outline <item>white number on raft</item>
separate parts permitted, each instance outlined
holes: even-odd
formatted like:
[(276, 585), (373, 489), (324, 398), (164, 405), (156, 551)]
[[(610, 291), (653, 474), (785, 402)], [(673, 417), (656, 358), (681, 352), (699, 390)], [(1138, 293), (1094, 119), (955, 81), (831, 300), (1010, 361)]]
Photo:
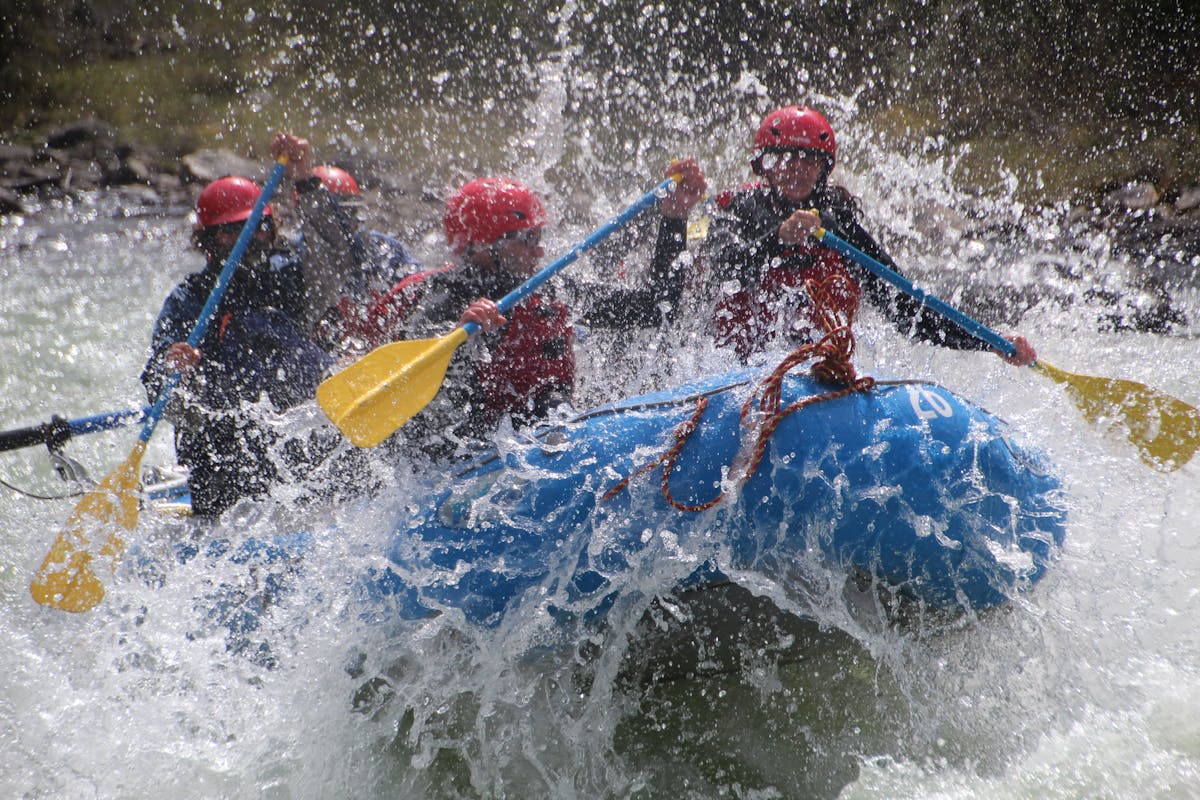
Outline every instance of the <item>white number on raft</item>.
[(944, 417), (953, 417), (953, 407), (944, 397), (925, 386), (909, 384), (907, 387), (911, 404), (918, 417), (922, 419), (933, 419), (939, 416)]

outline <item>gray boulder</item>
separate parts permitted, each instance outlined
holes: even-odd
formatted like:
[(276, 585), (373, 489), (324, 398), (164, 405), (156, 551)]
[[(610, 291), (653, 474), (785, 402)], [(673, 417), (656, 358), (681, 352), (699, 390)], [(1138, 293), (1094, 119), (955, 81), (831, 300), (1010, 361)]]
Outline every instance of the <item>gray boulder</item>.
[(208, 183), (219, 178), (232, 175), (240, 176), (261, 182), (267, 173), (267, 168), (260, 162), (245, 158), (232, 151), (224, 149), (195, 151), (182, 157), (180, 176), (186, 182)]

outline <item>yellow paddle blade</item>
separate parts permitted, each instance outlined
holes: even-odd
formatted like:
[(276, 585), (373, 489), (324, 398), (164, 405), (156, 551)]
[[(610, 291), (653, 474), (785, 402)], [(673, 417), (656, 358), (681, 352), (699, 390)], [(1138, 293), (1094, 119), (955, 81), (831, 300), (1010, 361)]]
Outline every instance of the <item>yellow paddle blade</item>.
[(703, 214), (687, 224), (686, 233), (687, 242), (697, 242), (705, 239), (709, 228), (710, 218), (707, 214)]
[(1123, 428), (1129, 441), (1137, 447), (1143, 462), (1160, 471), (1169, 473), (1188, 462), (1200, 448), (1200, 411), (1176, 398), (1133, 381), (1068, 373), (1039, 360), (1034, 367), (1065, 387), (1089, 423), (1116, 422)]
[(460, 327), (452, 333), (436, 339), (398, 341), (378, 348), (320, 384), (317, 390), (318, 403), (331, 422), (357, 446), (375, 447), (425, 407), (437, 395), (454, 351), (468, 338), (466, 331)]
[(82, 498), (51, 548), (30, 585), (31, 594), (39, 604), (70, 612), (88, 611), (100, 602), (105, 592), (103, 585), (91, 569), (90, 564), (94, 556), (89, 546), (96, 533), (107, 534), (104, 543), (96, 555), (110, 558), (114, 565), (124, 551), (124, 543), (118, 534), (122, 530), (132, 531), (136, 528), (138, 516), (139, 467), (147, 445), (139, 440), (125, 462), (109, 474), (97, 487)]

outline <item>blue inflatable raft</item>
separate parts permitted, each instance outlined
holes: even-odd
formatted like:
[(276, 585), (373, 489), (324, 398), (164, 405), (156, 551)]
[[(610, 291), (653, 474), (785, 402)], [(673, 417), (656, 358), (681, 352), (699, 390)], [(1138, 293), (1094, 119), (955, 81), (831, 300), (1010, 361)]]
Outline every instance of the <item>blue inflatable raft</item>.
[[(747, 479), (741, 476), (758, 440), (753, 416), (743, 420), (743, 405), (761, 389), (755, 374), (742, 371), (593, 410), (462, 469), (420, 508), (412, 507), (398, 523), (388, 554), (390, 566), (372, 573), (367, 583), (372, 617), (415, 619), (441, 613), (461, 613), (470, 624), (496, 627), (515, 607), (532, 604), (571, 619), (603, 616), (643, 559), (669, 555), (662, 542), (672, 542), (686, 570), (663, 593), (757, 576), (784, 585), (797, 564), (818, 560), (829, 568), (872, 580), (934, 609), (982, 609), (1003, 603), (1040, 580), (1064, 541), (1066, 517), (1058, 480), (1040, 455), (1013, 444), (1002, 421), (940, 386), (911, 381), (877, 382), (873, 388), (800, 407), (764, 436), (761, 461)], [(787, 375), (779, 385), (780, 407), (839, 389), (807, 376)], [(663, 464), (638, 472), (674, 446), (677, 451), (664, 487)], [(720, 495), (722, 500), (703, 512), (682, 509), (705, 505)], [(695, 429), (684, 438), (679, 429), (691, 420)]]

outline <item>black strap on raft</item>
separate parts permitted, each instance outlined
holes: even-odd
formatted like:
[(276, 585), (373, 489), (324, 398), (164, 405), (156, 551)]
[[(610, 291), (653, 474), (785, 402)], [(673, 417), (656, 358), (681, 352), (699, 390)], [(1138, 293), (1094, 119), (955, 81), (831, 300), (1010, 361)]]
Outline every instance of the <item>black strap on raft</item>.
[(16, 430), (0, 432), (0, 451), (6, 451), (39, 444), (45, 443), (52, 452), (60, 451), (62, 447), (72, 436), (69, 420), (58, 415), (54, 415), (49, 422)]
[(43, 425), (46, 430), (46, 437), (45, 441), (52, 465), (63, 481), (71, 483), (96, 485), (79, 462), (67, 456), (63, 451), (63, 447), (72, 435), (69, 421), (65, 418), (58, 415), (52, 415), (51, 420)]
[[(63, 453), (63, 447), (72, 436), (72, 432), (69, 420), (59, 415), (53, 415), (48, 422), (16, 430), (0, 432), (0, 452), (41, 444), (46, 444), (51, 462), (59, 476), (66, 482), (79, 485), (94, 484), (81, 464)], [(1, 480), (0, 484), (22, 495), (35, 499), (51, 500), (77, 496), (83, 493), (82, 490), (62, 495), (40, 495), (17, 487)]]

